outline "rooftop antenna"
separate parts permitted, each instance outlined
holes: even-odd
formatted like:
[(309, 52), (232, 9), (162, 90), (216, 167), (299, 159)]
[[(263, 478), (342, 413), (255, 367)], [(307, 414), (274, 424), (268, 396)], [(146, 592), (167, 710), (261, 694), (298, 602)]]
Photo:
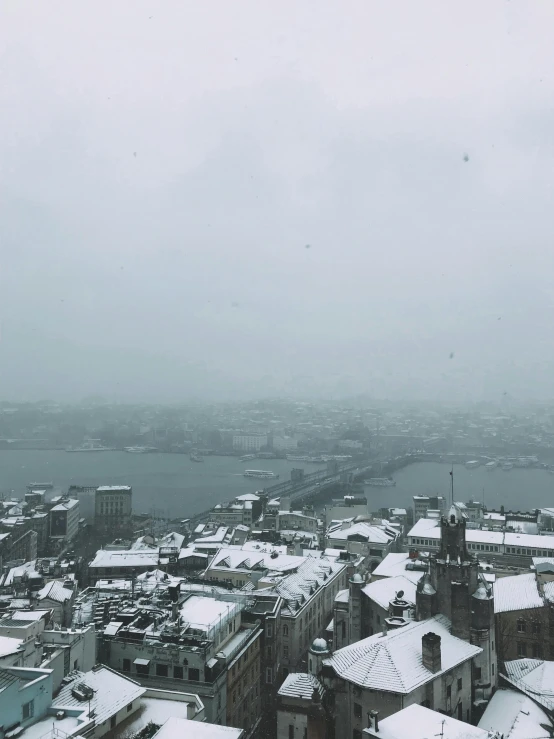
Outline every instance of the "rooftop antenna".
[(452, 466), (450, 473), (449, 472), (451, 479), (451, 503), (453, 506), (454, 502), (454, 482), (453, 467), (453, 463)]

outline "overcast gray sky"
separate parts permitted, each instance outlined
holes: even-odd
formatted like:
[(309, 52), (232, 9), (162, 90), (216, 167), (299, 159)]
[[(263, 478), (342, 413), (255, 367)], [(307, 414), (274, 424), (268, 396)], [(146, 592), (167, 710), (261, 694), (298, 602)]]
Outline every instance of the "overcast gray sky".
[(532, 2), (324, 0), (64, 1), (2, 0), (0, 8), (0, 398), (74, 400), (93, 393), (113, 399), (158, 401), (256, 396), (292, 392), (327, 395), (367, 392), (377, 397), (454, 399), (554, 397), (554, 237), (554, 4), (549, 0)]

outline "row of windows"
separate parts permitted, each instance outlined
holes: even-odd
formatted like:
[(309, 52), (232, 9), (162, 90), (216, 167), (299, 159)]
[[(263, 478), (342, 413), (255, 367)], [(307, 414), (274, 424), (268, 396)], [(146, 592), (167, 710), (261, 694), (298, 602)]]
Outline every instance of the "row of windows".
[[(529, 625), (524, 619), (518, 619), (517, 626), (517, 631), (520, 633), (526, 633), (528, 629), (528, 625), (530, 628), (530, 632), (534, 634), (540, 634), (542, 629), (542, 625), (540, 621), (532, 621)], [(553, 631), (554, 624), (552, 624), (550, 630)]]
[[(467, 546), (469, 550), (477, 551), (498, 552), (502, 550), (506, 553), (510, 554), (528, 556), (537, 556), (550, 557), (554, 555), (552, 550), (533, 549), (526, 547), (519, 547), (492, 545), (481, 544), (468, 541)], [(438, 547), (438, 540), (432, 539), (425, 539), (413, 537), (411, 540), (413, 544), (423, 546)]]
[[(531, 656), (534, 658), (539, 659), (543, 659), (543, 650), (542, 645), (538, 643), (534, 643), (530, 645), (530, 655), (528, 655), (527, 643), (517, 641), (517, 657), (524, 657)], [(554, 659), (554, 645), (551, 645), (550, 648), (549, 656), (551, 660)]]
[[(173, 665), (172, 672), (172, 678), (181, 680), (186, 679), (190, 681), (200, 682), (200, 671), (196, 668), (188, 668), (178, 665)], [(170, 666), (162, 663), (154, 663), (156, 677), (170, 677)], [(136, 665), (136, 674), (142, 676), (149, 676), (150, 672), (150, 664), (146, 665)], [(131, 659), (122, 659), (122, 672), (131, 672)], [(188, 677), (185, 676), (185, 670), (188, 674)]]

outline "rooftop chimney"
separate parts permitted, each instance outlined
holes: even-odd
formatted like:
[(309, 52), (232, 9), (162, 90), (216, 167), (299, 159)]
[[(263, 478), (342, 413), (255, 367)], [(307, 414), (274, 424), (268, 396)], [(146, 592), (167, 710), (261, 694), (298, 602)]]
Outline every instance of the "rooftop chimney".
[(422, 636), (422, 661), (424, 666), (433, 673), (435, 673), (441, 670), (441, 637), (433, 632), (429, 632)]
[(372, 729), (374, 733), (379, 733), (379, 725), (378, 721), (379, 713), (377, 710), (372, 710), (368, 712), (368, 728)]

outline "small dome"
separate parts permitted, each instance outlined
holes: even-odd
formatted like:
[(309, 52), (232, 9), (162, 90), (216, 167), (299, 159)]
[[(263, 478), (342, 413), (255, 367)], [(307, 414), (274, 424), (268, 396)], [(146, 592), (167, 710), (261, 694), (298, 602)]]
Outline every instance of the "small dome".
[(363, 583), (363, 579), (359, 573), (355, 573), (350, 579), (350, 582), (355, 583)]
[(313, 642), (310, 649), (311, 652), (320, 653), (324, 653), (329, 652), (327, 642), (322, 638), (316, 638)]
[(481, 580), (476, 590), (473, 594), (474, 598), (482, 600), (488, 600), (492, 594), (492, 590), (488, 590), (486, 583)]

